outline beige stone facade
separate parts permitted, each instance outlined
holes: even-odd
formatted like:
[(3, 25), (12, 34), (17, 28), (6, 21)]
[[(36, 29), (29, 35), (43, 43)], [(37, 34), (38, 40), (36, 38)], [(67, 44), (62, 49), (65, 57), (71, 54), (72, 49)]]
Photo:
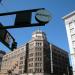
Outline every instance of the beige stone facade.
[(0, 75), (1, 75), (1, 71), (2, 59), (5, 54), (6, 54), (5, 51), (0, 50)]
[[(36, 31), (32, 34), (32, 39), (33, 40), (29, 41), (29, 46), (28, 59), (28, 65), (27, 63), (28, 67), (27, 70), (28, 74), (32, 74), (35, 73), (36, 75), (38, 74), (41, 75), (39, 74), (44, 74), (44, 65), (46, 65), (46, 63), (44, 61), (45, 56), (46, 58), (45, 53), (44, 55), (46, 48), (49, 52), (49, 44), (47, 40), (46, 35), (45, 33), (40, 31), (40, 30)], [(50, 57), (48, 57), (49, 59), (50, 61)], [(48, 53), (47, 54), (48, 56)], [(49, 62), (48, 61), (48, 63), (49, 63)], [(49, 66), (49, 65), (48, 64), (48, 66)]]
[[(69, 67), (69, 62), (68, 53), (62, 49), (59, 48), (54, 45), (50, 44), (48, 41), (45, 33), (39, 30), (38, 30), (34, 32), (33, 32), (31, 40), (29, 42), (22, 46), (9, 53), (6, 54), (3, 58), (2, 64), (1, 71), (3, 74), (4, 75), (8, 74), (10, 72), (14, 75), (14, 74), (25, 75), (51, 75), (52, 73), (56, 75), (62, 75), (63, 73), (68, 74), (67, 67)], [(64, 65), (64, 67), (62, 66), (61, 65)], [(60, 64), (60, 67), (59, 65)]]
[(8, 74), (8, 71), (12, 71), (10, 72), (17, 74), (20, 72), (23, 72), (24, 70), (25, 57), (26, 53), (25, 55), (26, 51), (25, 53), (26, 49), (26, 46), (23, 46), (19, 48), (14, 50), (14, 51), (11, 52), (6, 54), (3, 58), (1, 69), (1, 73), (6, 74), (4, 75)]

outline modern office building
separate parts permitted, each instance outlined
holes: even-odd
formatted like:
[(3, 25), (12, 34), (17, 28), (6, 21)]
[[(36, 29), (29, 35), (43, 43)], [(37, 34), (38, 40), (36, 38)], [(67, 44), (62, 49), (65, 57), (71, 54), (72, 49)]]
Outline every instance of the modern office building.
[(65, 25), (67, 33), (68, 40), (70, 51), (71, 61), (73, 69), (73, 75), (75, 75), (75, 11), (74, 11), (69, 14), (63, 17), (64, 21), (65, 21)]
[(65, 75), (63, 74), (69, 75), (69, 66), (70, 68), (68, 53), (62, 49), (54, 45), (49, 43), (48, 41), (45, 33), (39, 30), (36, 31), (32, 33), (32, 37), (30, 41), (24, 45), (7, 54), (4, 56), (3, 57), (2, 65), (1, 70), (1, 72), (5, 74), (5, 75), (9, 73), (23, 75), (53, 75), (51, 74), (58, 75)]
[(1, 68), (2, 60), (3, 57), (6, 53), (4, 51), (0, 50), (0, 70), (1, 72)]

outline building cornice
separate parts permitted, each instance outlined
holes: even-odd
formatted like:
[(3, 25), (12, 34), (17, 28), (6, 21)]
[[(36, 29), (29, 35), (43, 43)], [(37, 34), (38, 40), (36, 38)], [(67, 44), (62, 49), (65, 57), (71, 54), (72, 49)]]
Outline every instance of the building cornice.
[(72, 12), (68, 14), (61, 18), (64, 20), (74, 15), (75, 15), (75, 11)]

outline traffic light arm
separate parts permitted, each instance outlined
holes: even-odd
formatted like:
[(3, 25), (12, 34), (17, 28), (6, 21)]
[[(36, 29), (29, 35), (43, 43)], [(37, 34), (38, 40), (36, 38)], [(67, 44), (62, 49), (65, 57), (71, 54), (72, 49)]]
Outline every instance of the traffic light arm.
[(37, 10), (46, 9), (44, 8), (40, 8), (38, 9), (34, 9), (21, 11), (10, 12), (4, 13), (0, 13), (0, 16), (3, 16), (16, 14), (14, 25), (6, 26), (7, 25), (0, 27), (0, 29), (7, 29), (16, 28), (29, 27), (38, 26), (42, 26), (46, 24), (44, 24), (39, 22), (33, 23), (31, 22), (32, 20), (31, 21), (32, 17), (32, 12), (36, 12)]
[(0, 16), (4, 16), (8, 15), (19, 14), (23, 12), (36, 12), (37, 10), (46, 9), (44, 8), (39, 8), (37, 9), (33, 9), (29, 10), (17, 11), (4, 13), (0, 13)]
[(40, 26), (44, 26), (46, 24), (38, 23), (35, 23), (31, 24), (21, 25), (17, 25), (13, 26), (15, 25), (9, 26), (4, 26), (0, 27), (0, 30), (6, 29), (17, 28), (27, 27)]

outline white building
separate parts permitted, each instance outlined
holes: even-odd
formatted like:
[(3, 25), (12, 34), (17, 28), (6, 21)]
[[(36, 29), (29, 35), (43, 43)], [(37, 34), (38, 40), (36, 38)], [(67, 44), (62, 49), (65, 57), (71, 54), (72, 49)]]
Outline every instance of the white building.
[(63, 20), (64, 18), (66, 28), (67, 34), (69, 45), (70, 51), (71, 61), (73, 69), (73, 75), (75, 75), (75, 11), (74, 11), (69, 14), (63, 17)]

